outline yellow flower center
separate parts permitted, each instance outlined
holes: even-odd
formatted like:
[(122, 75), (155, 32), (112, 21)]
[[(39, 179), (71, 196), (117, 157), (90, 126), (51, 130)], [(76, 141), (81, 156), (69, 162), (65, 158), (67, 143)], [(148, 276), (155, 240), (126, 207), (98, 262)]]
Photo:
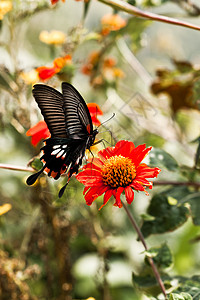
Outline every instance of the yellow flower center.
[(119, 156), (115, 155), (117, 156), (113, 156), (106, 160), (102, 169), (102, 177), (104, 184), (111, 186), (113, 188), (120, 187), (124, 187), (128, 185), (132, 182), (136, 175), (136, 169), (134, 163), (128, 158), (126, 158), (120, 155)]

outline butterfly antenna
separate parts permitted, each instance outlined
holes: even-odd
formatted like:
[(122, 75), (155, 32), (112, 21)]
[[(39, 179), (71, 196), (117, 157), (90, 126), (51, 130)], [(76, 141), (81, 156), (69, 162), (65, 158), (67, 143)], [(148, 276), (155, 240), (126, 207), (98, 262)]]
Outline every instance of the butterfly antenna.
[(106, 123), (111, 120), (111, 119), (115, 117), (115, 113), (113, 113), (113, 115), (108, 119), (102, 123), (96, 128), (98, 128), (102, 125)]

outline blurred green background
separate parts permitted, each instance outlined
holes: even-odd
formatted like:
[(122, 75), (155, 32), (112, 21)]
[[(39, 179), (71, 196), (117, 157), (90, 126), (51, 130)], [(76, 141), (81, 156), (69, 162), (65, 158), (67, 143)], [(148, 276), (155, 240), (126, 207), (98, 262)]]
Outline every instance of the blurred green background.
[[(175, 113), (170, 104), (173, 99), (167, 91), (156, 97), (151, 91), (151, 86), (156, 79), (156, 69), (173, 70), (178, 66), (172, 61), (189, 61), (194, 67), (193, 71), (199, 68), (200, 58), (199, 50), (200, 46), (199, 31), (140, 19), (121, 12), (121, 16), (129, 21), (128, 26), (122, 29), (119, 34), (111, 33), (110, 40), (112, 44), (106, 51), (106, 55), (114, 57), (126, 76), (117, 82), (98, 88), (91, 86), (88, 77), (81, 73), (81, 67), (87, 60), (89, 52), (101, 49), (102, 45), (94, 36), (101, 29), (101, 18), (107, 13), (112, 13), (111, 8), (97, 1), (91, 1), (84, 23), (80, 26), (85, 2), (68, 0), (52, 7), (49, 1), (20, 1), (15, 0), (11, 11), (1, 20), (0, 43), (0, 163), (25, 167), (30, 159), (38, 154), (42, 143), (36, 147), (32, 146), (25, 132), (42, 118), (31, 94), (32, 86), (24, 83), (20, 77), (22, 71), (27, 72), (40, 66), (52, 64), (53, 59), (67, 53), (67, 46), (74, 45), (72, 57), (74, 67), (74, 71), (71, 81), (87, 102), (97, 102), (104, 112), (101, 121), (106, 120), (115, 112), (115, 117), (107, 123), (105, 129), (100, 130), (99, 138), (104, 138), (110, 142), (111, 138), (107, 129), (111, 130), (115, 140), (127, 139), (131, 140), (137, 145), (142, 143), (166, 150), (186, 170), (169, 171), (166, 166), (162, 168), (159, 180), (181, 180), (188, 178), (194, 163), (197, 144), (191, 142), (198, 137), (200, 125), (199, 110), (182, 107)], [(87, 206), (82, 194), (83, 186), (73, 177), (62, 199), (58, 199), (57, 195), (62, 182), (44, 177), (33, 187), (27, 186), (25, 182), (29, 172), (0, 169), (0, 205), (7, 203), (12, 204), (12, 209), (0, 217), (0, 260), (0, 300), (21, 299), (86, 299), (91, 296), (98, 300), (122, 300), (150, 299), (132, 283), (132, 272), (139, 275), (143, 270), (144, 250), (130, 224), (124, 210), (112, 206), (113, 199), (100, 211), (97, 211), (102, 202), (102, 196), (91, 207)], [(193, 225), (191, 217), (186, 223), (175, 231), (162, 234), (152, 235), (147, 239), (148, 246), (152, 247), (167, 242), (172, 252), (173, 263), (166, 273), (173, 275), (191, 276), (198, 273), (200, 265), (200, 255), (198, 239), (199, 227)], [(177, 18), (200, 25), (199, 16), (192, 16), (174, 1), (164, 1), (155, 6), (149, 6), (144, 3), (137, 3), (142, 9)], [(145, 213), (153, 195), (167, 189), (167, 187), (155, 186), (149, 197), (137, 193), (130, 210), (141, 226), (141, 215)], [(50, 47), (39, 40), (40, 31), (53, 29), (65, 32), (67, 36), (66, 47)], [(191, 74), (181, 72), (169, 76), (169, 81), (177, 80), (183, 86)], [(59, 89), (61, 80), (57, 77), (50, 79), (47, 83)], [(38, 7), (39, 12), (33, 12)]]

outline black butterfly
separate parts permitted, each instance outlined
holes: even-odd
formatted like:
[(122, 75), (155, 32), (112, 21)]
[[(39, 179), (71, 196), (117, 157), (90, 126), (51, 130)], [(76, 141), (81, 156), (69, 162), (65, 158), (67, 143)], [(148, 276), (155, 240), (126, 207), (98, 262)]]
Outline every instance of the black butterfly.
[(63, 173), (68, 172), (68, 182), (63, 186), (59, 192), (59, 198), (63, 195), (65, 189), (71, 177), (74, 173), (78, 173), (78, 170), (82, 162), (86, 149), (90, 149), (93, 144), (98, 131), (96, 128), (94, 131), (91, 117), (87, 106), (84, 100), (77, 90), (70, 83), (62, 82), (62, 93), (49, 86), (42, 84), (35, 84), (33, 90), (33, 95), (40, 109), (46, 123), (51, 134), (51, 137), (45, 140), (45, 146), (40, 149), (43, 150), (43, 155), (40, 159), (44, 164), (43, 168), (38, 172), (28, 177), (27, 182), (28, 186), (34, 184), (39, 175), (44, 171), (50, 176), (57, 180)]

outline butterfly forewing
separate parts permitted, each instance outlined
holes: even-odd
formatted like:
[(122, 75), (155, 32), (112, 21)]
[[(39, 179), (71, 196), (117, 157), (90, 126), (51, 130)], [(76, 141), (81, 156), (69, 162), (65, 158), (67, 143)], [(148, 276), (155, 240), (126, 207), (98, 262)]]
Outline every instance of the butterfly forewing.
[(33, 91), (33, 95), (41, 111), (52, 137), (55, 137), (66, 138), (67, 136), (65, 118), (65, 116), (63, 108), (63, 95), (56, 90), (48, 86), (41, 84), (35, 84), (34, 87)]
[(64, 100), (64, 107), (66, 122), (66, 127), (68, 136), (76, 135), (80, 138), (85, 135), (91, 134), (93, 133), (93, 129), (91, 117), (87, 106), (84, 100), (77, 90), (71, 85), (68, 83), (62, 83), (62, 89)]

